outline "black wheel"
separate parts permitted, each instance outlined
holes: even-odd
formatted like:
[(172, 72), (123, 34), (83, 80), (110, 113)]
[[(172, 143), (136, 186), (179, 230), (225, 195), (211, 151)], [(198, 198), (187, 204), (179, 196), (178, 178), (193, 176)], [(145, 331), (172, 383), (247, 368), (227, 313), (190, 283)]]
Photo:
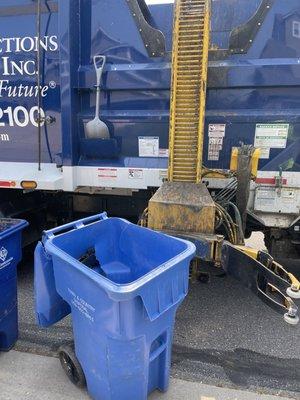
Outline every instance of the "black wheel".
[(78, 360), (75, 354), (74, 347), (70, 345), (66, 345), (59, 348), (59, 357), (62, 367), (69, 379), (73, 384), (79, 388), (84, 388), (86, 385), (86, 381), (84, 373)]

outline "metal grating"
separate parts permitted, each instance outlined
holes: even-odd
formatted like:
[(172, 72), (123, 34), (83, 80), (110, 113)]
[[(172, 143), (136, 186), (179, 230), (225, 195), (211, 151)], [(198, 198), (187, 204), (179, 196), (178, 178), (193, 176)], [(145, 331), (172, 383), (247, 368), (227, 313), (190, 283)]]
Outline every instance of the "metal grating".
[(169, 148), (170, 152), (169, 167), (169, 181), (199, 183), (201, 179), (205, 110), (207, 73), (210, 25), (210, 0), (177, 0), (175, 6), (172, 72), (171, 107), (170, 118)]

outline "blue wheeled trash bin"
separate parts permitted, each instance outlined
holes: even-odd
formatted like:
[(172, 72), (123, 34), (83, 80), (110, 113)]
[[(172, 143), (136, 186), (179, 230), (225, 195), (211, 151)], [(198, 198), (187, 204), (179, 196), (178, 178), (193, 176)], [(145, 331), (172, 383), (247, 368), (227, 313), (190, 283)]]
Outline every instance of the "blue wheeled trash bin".
[(189, 264), (196, 250), (192, 243), (143, 228), (118, 218), (109, 218), (103, 213), (44, 233), (43, 242), (38, 244), (35, 254), (35, 290), (37, 319), (40, 325), (46, 327), (56, 322), (71, 311), (72, 315), (74, 339), (74, 352), (69, 345), (59, 351), (62, 365), (71, 380), (79, 386), (83, 386), (85, 378), (89, 393), (95, 400), (145, 400), (150, 392), (156, 389), (163, 391), (168, 389), (173, 330), (176, 310), (187, 294), (188, 288)]
[(28, 225), (27, 221), (15, 219), (8, 219), (0, 218), (0, 351), (7, 351), (11, 349), (17, 340), (18, 336), (18, 320), (17, 297), (17, 265), (21, 259), (22, 250), (21, 241), (22, 230)]

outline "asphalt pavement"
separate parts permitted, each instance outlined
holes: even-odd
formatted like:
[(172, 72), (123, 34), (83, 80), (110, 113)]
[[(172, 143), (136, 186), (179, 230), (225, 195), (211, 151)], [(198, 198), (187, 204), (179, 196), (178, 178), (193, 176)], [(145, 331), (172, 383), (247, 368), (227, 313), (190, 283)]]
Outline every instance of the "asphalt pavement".
[[(191, 283), (188, 297), (179, 310), (177, 317), (174, 338), (172, 369), (172, 379), (186, 380), (192, 382), (269, 394), (282, 395), (300, 400), (300, 325), (295, 327), (286, 324), (281, 316), (272, 311), (249, 291), (241, 287), (239, 283), (228, 277), (212, 276), (209, 283)], [(47, 356), (55, 356), (60, 345), (72, 339), (71, 317), (48, 329), (41, 329), (36, 326), (33, 308), (33, 266), (30, 260), (19, 267), (19, 297), (20, 339), (15, 347), (18, 351)], [(253, 243), (262, 246), (261, 237), (256, 235)], [(293, 267), (294, 272), (300, 271), (299, 263), (290, 263)]]

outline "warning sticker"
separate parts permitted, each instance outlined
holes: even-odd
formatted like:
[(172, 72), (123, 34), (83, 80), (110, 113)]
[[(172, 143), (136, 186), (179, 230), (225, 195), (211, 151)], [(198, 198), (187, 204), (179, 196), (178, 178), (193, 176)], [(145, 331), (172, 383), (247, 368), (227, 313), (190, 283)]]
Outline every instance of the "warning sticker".
[(219, 151), (213, 152), (215, 151), (209, 151), (208, 154), (208, 160), (211, 161), (218, 161), (219, 159)]
[(159, 137), (140, 137), (138, 138), (139, 142), (139, 157), (159, 157)]
[(226, 125), (224, 124), (211, 124), (209, 125), (208, 134), (209, 138), (208, 153), (208, 160), (211, 161), (217, 161), (219, 160), (220, 152), (223, 148), (223, 142), (225, 135), (226, 129)]
[(270, 199), (275, 200), (276, 194), (276, 188), (274, 188), (270, 187), (270, 188), (267, 187), (262, 189), (260, 187), (258, 191), (257, 192), (257, 199)]
[(168, 174), (167, 170), (160, 170), (159, 173), (159, 179), (163, 181), (167, 179), (168, 175)]
[(208, 134), (210, 138), (224, 138), (225, 136), (226, 128), (226, 124), (210, 124), (209, 126), (209, 130)]
[(98, 177), (103, 178), (117, 178), (117, 169), (115, 168), (98, 168)]
[(211, 148), (216, 150), (217, 151), (221, 151), (223, 147), (223, 138), (209, 138), (209, 143)]
[(128, 176), (129, 179), (143, 179), (143, 170), (141, 169), (129, 169)]
[(164, 149), (160, 148), (159, 151), (159, 157), (164, 158), (168, 158), (169, 156), (169, 149)]
[(289, 129), (289, 124), (257, 124), (256, 127), (255, 137), (255, 141), (254, 146), (260, 148), (286, 148)]
[(260, 159), (269, 159), (270, 157), (270, 148), (260, 148)]

